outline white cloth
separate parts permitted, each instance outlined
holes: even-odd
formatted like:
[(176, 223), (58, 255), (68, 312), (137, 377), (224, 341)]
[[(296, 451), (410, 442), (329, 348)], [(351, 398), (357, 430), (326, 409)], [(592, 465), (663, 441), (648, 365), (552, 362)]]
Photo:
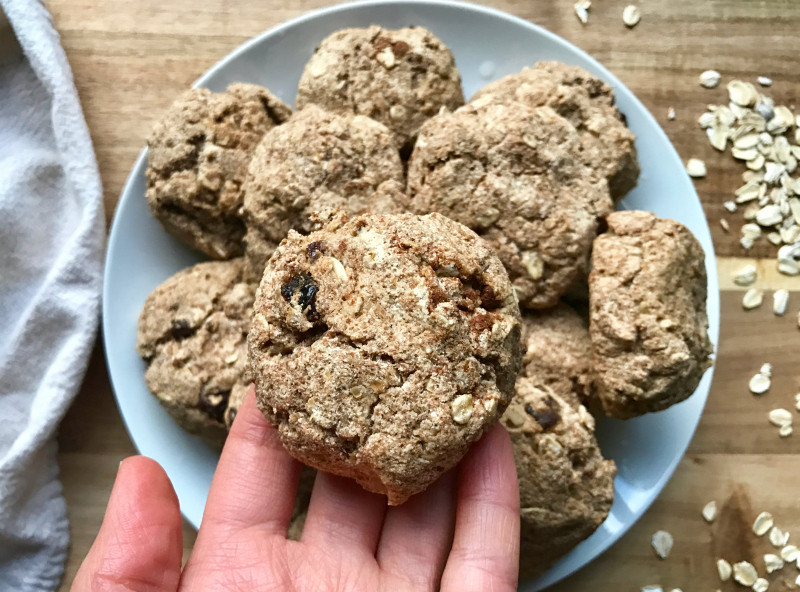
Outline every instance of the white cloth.
[[(45, 6), (37, 0), (0, 0), (23, 51), (16, 55), (6, 50), (0, 57), (0, 592), (54, 591), (60, 583), (69, 541), (66, 508), (58, 478), (56, 433), (58, 425), (79, 388), (95, 338), (99, 314), (105, 230), (101, 186), (89, 133), (84, 120), (68, 63)], [(0, 35), (10, 36), (9, 30), (0, 26)]]

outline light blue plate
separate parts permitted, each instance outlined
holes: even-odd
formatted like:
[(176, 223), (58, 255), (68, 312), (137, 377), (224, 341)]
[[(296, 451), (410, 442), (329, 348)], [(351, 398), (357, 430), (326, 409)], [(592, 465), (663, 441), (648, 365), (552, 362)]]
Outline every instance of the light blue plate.
[[(242, 45), (198, 80), (196, 84), (220, 92), (231, 82), (242, 81), (264, 85), (292, 105), (301, 70), (320, 40), (337, 29), (378, 24), (391, 29), (413, 24), (429, 28), (453, 50), (468, 97), (488, 82), (544, 59), (579, 65), (608, 82), (616, 92), (618, 105), (638, 138), (636, 144), (642, 171), (638, 186), (625, 198), (623, 208), (648, 210), (683, 223), (696, 235), (705, 249), (708, 278), (708, 311), (711, 338), (716, 345), (719, 326), (718, 282), (710, 233), (700, 202), (675, 150), (647, 109), (611, 73), (584, 52), (544, 29), (497, 10), (449, 1), (387, 1), (346, 4), (312, 12), (277, 27)], [(137, 316), (149, 292), (171, 275), (202, 258), (164, 232), (150, 214), (144, 198), (146, 156), (144, 150), (133, 168), (121, 196), (110, 235), (104, 290), (103, 327), (108, 365), (118, 404), (129, 432), (139, 451), (161, 463), (175, 486), (183, 514), (196, 528), (199, 524), (218, 455), (177, 426), (147, 390), (142, 376), (146, 367), (135, 351)], [(554, 583), (585, 565), (615, 542), (645, 511), (673, 473), (693, 435), (708, 394), (713, 371), (708, 371), (691, 399), (664, 412), (624, 422), (609, 420), (601, 421), (597, 429), (603, 452), (617, 462), (616, 497), (609, 517), (598, 530), (537, 580), (521, 584), (519, 589), (534, 592)]]

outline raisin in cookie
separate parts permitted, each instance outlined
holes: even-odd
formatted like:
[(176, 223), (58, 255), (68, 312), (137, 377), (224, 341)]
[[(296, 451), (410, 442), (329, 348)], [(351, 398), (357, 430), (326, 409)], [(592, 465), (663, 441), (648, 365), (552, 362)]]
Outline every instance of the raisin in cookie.
[(288, 119), (292, 110), (264, 88), (249, 84), (231, 84), (224, 93), (214, 93), (205, 89), (191, 89), (180, 96), (156, 125), (148, 142), (147, 201), (153, 213), (166, 230), (187, 244), (216, 259), (227, 259), (243, 254), (242, 240), (245, 230), (240, 214), (242, 202), (242, 187), (252, 152), (265, 132)]
[(546, 387), (538, 388), (527, 378), (521, 377), (517, 380), (515, 396), (501, 420), (511, 436), (519, 481), (521, 524), (520, 572), (523, 577), (531, 577), (544, 571), (557, 559), (592, 534), (608, 515), (613, 501), (616, 469), (613, 461), (603, 459), (594, 434), (594, 419), (582, 405), (574, 406)]
[(199, 434), (212, 444), (221, 445), (226, 435), (225, 417), (231, 393), (245, 391), (248, 383), (246, 342), (254, 296), (254, 286), (243, 281), (243, 260), (239, 258), (229, 261), (200, 263), (174, 275), (154, 290), (148, 297), (139, 318), (137, 341), (137, 350), (147, 363), (145, 379), (148, 388), (180, 425), (190, 432)]
[(525, 346), (521, 375), (527, 378), (534, 386), (549, 388), (561, 398), (576, 407), (581, 404), (594, 410), (591, 362), (591, 343), (587, 322), (568, 305), (561, 303), (552, 309), (528, 312), (523, 315), (522, 339)]
[(580, 135), (584, 155), (607, 179), (611, 196), (616, 201), (620, 199), (637, 184), (639, 170), (634, 143), (635, 135), (626, 127), (624, 119), (615, 104), (614, 94), (610, 86), (580, 67), (545, 61), (489, 84), (475, 94), (470, 102), (476, 104), (491, 102), (513, 103), (520, 102), (532, 107), (548, 105), (572, 123)]
[(609, 230), (594, 242), (593, 267), (589, 278), (591, 315), (590, 324), (596, 390), (606, 414), (619, 418), (626, 418), (664, 409), (685, 399), (693, 393), (706, 369), (711, 365), (712, 346), (708, 337), (708, 319), (706, 313), (707, 280), (702, 246), (686, 227), (672, 220), (658, 218), (649, 212), (623, 211), (608, 216)]
[(409, 147), (423, 122), (444, 108), (452, 110), (464, 104), (460, 76), (451, 51), (437, 38), (424, 28), (414, 27), (392, 30), (372, 26), (368, 28), (339, 30), (323, 40), (305, 67), (299, 83), (296, 105), (297, 109), (313, 103), (332, 111), (361, 114), (381, 122), (393, 132), (398, 147)]
[(524, 105), (489, 104), (481, 107), (467, 105), (452, 113), (443, 113), (424, 123), (409, 163), (408, 188), (411, 209), (417, 213), (439, 212), (473, 229), (495, 249), (508, 271), (522, 307), (549, 308), (586, 274), (591, 244), (597, 233), (598, 219), (610, 212), (612, 207), (605, 180), (599, 177), (582, 158), (580, 140), (573, 126), (549, 107), (529, 108)]
[(294, 115), (287, 123), (274, 129), (266, 135), (252, 157), (245, 187), (244, 215), (247, 226), (246, 249), (249, 277), (259, 281), (265, 265), (275, 248), (291, 228), (306, 235), (313, 229), (312, 214), (319, 214), (324, 217), (337, 209), (351, 215), (362, 213), (393, 213), (402, 211), (403, 167), (389, 131), (381, 124), (366, 117), (327, 112), (315, 106), (311, 106)]
[(291, 231), (270, 260), (257, 293), (248, 345), (259, 404), (269, 421), (274, 424), (285, 447), (297, 460), (322, 470), (356, 479), (365, 489), (386, 495), (390, 504), (396, 505), (422, 490), (459, 461), (469, 447), (499, 418), (512, 395), (519, 364), (520, 313), (507, 274), (495, 255), (475, 233), (442, 215), (398, 215), (361, 215), (348, 221), (341, 215), (307, 237)]

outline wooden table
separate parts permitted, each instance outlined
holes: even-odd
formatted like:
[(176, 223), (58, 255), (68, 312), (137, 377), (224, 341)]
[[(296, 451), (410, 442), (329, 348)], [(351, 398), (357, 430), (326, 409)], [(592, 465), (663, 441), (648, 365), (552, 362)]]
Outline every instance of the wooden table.
[[(772, 512), (781, 526), (800, 542), (800, 471), (800, 434), (781, 440), (765, 416), (772, 407), (791, 407), (800, 383), (800, 370), (795, 363), (800, 334), (795, 320), (800, 304), (800, 293), (792, 294), (786, 318), (774, 318), (768, 304), (752, 313), (741, 310), (741, 292), (729, 278), (746, 254), (737, 243), (741, 216), (731, 215), (732, 235), (721, 231), (722, 203), (740, 183), (741, 166), (729, 156), (714, 152), (695, 122), (705, 104), (724, 102), (725, 89), (705, 90), (696, 83), (699, 72), (713, 67), (725, 75), (753, 81), (762, 74), (776, 81), (770, 92), (778, 104), (795, 102), (800, 81), (796, 58), (800, 53), (800, 3), (793, 0), (641, 0), (642, 21), (633, 31), (625, 28), (620, 17), (627, 0), (596, 0), (587, 26), (581, 25), (572, 12), (572, 0), (493, 0), (492, 5), (541, 25), (580, 46), (606, 65), (642, 100), (660, 122), (684, 159), (695, 155), (708, 163), (708, 177), (696, 183), (714, 234), (722, 285), (722, 330), (715, 377), (708, 405), (692, 445), (671, 481), (649, 511), (611, 550), (555, 589), (566, 591), (601, 590), (637, 590), (650, 583), (687, 590), (735, 590), (734, 583), (719, 584), (713, 561), (716, 556), (753, 561), (762, 573), (766, 542), (749, 533), (754, 516), (764, 509)], [(72, 67), (98, 157), (109, 220), (124, 181), (153, 122), (177, 94), (226, 53), (263, 30), (324, 4), (323, 0), (206, 1), (174, 0), (52, 0), (49, 4)], [(80, 394), (61, 427), (59, 461), (71, 520), (72, 544), (64, 591), (98, 530), (119, 460), (135, 453), (113, 400), (102, 356), (97, 350)], [(774, 246), (760, 245), (749, 254), (763, 258), (761, 287), (799, 289), (798, 281), (774, 273)], [(759, 399), (747, 393), (748, 378), (767, 360), (774, 365), (773, 388)], [(658, 561), (649, 546), (651, 533), (662, 528), (673, 533), (676, 547), (667, 561)], [(702, 521), (699, 510), (710, 499), (717, 499), (722, 516), (711, 528)], [(184, 526), (184, 543), (188, 553), (196, 534), (189, 525)], [(770, 590), (793, 589), (774, 573)], [(792, 567), (782, 573), (792, 583), (799, 572)], [(666, 118), (670, 105), (678, 115), (673, 122)]]

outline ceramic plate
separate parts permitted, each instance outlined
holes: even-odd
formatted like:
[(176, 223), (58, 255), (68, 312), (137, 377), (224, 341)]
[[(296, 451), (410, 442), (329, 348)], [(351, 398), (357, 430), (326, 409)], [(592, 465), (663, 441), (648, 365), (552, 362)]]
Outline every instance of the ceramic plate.
[[(718, 283), (710, 233), (698, 198), (678, 156), (665, 135), (647, 109), (610, 72), (584, 52), (540, 27), (493, 9), (447, 1), (388, 1), (345, 4), (310, 13), (270, 30), (238, 48), (199, 79), (195, 85), (222, 92), (231, 82), (244, 81), (263, 85), (292, 105), (302, 68), (320, 41), (334, 30), (378, 24), (391, 29), (413, 24), (428, 28), (453, 50), (467, 98), (486, 83), (540, 60), (557, 60), (583, 67), (609, 83), (615, 91), (618, 104), (635, 136), (642, 172), (637, 187), (623, 200), (622, 208), (649, 210), (660, 216), (676, 219), (690, 228), (705, 249), (709, 283), (708, 310), (711, 340), (717, 342), (719, 319)], [(118, 404), (132, 439), (141, 453), (157, 460), (172, 479), (184, 515), (194, 526), (199, 526), (211, 478), (218, 458), (203, 442), (181, 430), (147, 390), (142, 376), (146, 367), (135, 351), (137, 317), (147, 295), (169, 276), (202, 258), (165, 233), (150, 213), (144, 197), (146, 156), (144, 150), (133, 168), (120, 199), (110, 236), (104, 289), (103, 326), (108, 365)], [(598, 434), (603, 453), (617, 462), (616, 497), (608, 519), (595, 533), (536, 580), (522, 583), (520, 590), (537, 591), (581, 568), (616, 541), (645, 511), (672, 474), (690, 442), (708, 395), (712, 372), (708, 370), (693, 397), (667, 411), (623, 422), (610, 420), (599, 421)]]

